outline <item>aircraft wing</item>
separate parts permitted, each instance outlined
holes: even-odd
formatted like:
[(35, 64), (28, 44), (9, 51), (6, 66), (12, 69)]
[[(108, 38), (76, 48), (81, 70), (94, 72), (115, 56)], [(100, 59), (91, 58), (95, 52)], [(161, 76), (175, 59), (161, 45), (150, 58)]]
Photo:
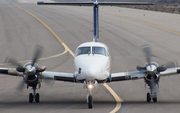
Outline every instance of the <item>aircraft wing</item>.
[[(114, 73), (111, 74), (111, 82), (116, 81), (132, 80), (140, 79), (144, 78), (144, 73), (139, 71), (131, 71), (133, 72), (128, 72)], [(175, 67), (177, 68), (168, 68), (166, 71), (160, 72), (160, 76), (177, 75), (176, 74), (180, 73), (180, 67)]]
[[(72, 82), (76, 82), (75, 78), (73, 73), (69, 73), (55, 72), (49, 71), (45, 71), (41, 73), (43, 79), (52, 79), (62, 81)], [(23, 76), (23, 73), (17, 71), (16, 68), (0, 68), (0, 73), (3, 74), (15, 76)]]
[(160, 75), (163, 76), (171, 75), (180, 73), (180, 67), (175, 67), (177, 68), (169, 68), (165, 70), (167, 71), (160, 72)]
[(143, 78), (144, 78), (144, 73), (139, 71), (131, 71), (133, 72), (128, 72), (114, 73), (111, 74), (111, 82), (116, 81), (132, 80)]
[(73, 73), (69, 73), (55, 72), (49, 71), (45, 71), (43, 72), (42, 73), (42, 78), (45, 79), (52, 79), (60, 81), (72, 82), (76, 82), (75, 78)]
[(17, 71), (16, 68), (0, 68), (0, 73), (5, 74), (11, 75), (14, 76), (22, 76), (24, 74), (22, 73)]

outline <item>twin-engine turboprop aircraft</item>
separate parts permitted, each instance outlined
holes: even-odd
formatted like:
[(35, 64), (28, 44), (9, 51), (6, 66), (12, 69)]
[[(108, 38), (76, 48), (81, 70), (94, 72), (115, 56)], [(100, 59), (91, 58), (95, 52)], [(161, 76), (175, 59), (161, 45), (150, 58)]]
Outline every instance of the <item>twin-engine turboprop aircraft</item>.
[(15, 68), (0, 68), (0, 73), (19, 76), (22, 76), (24, 81), (27, 85), (27, 88), (32, 86), (33, 91), (33, 95), (31, 92), (29, 95), (29, 103), (34, 101), (39, 102), (39, 95), (36, 91), (37, 85), (40, 88), (41, 79), (51, 79), (63, 81), (83, 83), (88, 92), (87, 99), (88, 107), (91, 108), (93, 107), (92, 92), (95, 86), (101, 83), (127, 80), (140, 79), (140, 78), (144, 79), (146, 84), (150, 87), (150, 93), (147, 93), (147, 102), (150, 102), (151, 98), (155, 102), (157, 101), (157, 97), (156, 86), (158, 85), (160, 76), (175, 74), (180, 72), (180, 67), (176, 67), (169, 64), (167, 65), (160, 66), (156, 63), (151, 60), (151, 52), (149, 46), (144, 46), (143, 49), (147, 62), (144, 67), (137, 66), (137, 71), (129, 72), (111, 73), (111, 57), (110, 52), (108, 48), (105, 44), (98, 42), (99, 38), (98, 31), (99, 33), (98, 18), (98, 10), (99, 6), (107, 6), (130, 5), (152, 5), (155, 3), (133, 2), (99, 2), (78, 2), (56, 3), (50, 3), (38, 2), (38, 5), (58, 5), (89, 6), (93, 6), (94, 18), (94, 30), (93, 41), (84, 43), (77, 47), (75, 54), (74, 61), (74, 66), (75, 70), (74, 73), (67, 73), (59, 72), (45, 71), (45, 67), (40, 67), (36, 62), (40, 55), (41, 49), (37, 49), (37, 50), (32, 61), (27, 63), (23, 66), (19, 65), (15, 61), (10, 59), (10, 61), (18, 66)]

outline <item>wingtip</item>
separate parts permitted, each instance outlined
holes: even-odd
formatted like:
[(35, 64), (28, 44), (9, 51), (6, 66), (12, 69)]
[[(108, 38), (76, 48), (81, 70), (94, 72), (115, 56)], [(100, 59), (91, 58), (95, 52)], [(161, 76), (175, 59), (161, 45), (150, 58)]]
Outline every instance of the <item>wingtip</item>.
[(147, 2), (150, 4), (155, 5), (155, 3), (153, 2)]
[(44, 1), (41, 1), (37, 2), (37, 4), (41, 4), (45, 2)]

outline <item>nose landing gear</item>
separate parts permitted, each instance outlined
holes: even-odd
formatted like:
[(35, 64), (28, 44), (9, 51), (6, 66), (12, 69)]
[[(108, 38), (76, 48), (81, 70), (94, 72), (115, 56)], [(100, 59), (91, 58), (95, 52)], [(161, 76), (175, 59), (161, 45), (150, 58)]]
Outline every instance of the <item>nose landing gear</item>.
[(98, 83), (97, 82), (97, 81), (92, 82), (94, 81), (84, 81), (84, 87), (87, 89), (88, 93), (87, 97), (85, 98), (87, 98), (88, 108), (91, 109), (93, 108), (93, 104), (92, 91), (94, 88), (95, 87), (96, 87)]
[(91, 109), (93, 106), (93, 102), (92, 95), (90, 94), (88, 94), (87, 97), (88, 108)]

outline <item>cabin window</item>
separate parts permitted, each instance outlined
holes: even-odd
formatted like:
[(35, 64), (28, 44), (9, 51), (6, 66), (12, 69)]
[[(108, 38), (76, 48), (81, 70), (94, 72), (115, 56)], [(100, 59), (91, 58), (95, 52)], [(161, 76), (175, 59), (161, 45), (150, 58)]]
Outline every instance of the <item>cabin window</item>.
[(92, 54), (96, 54), (105, 55), (106, 56), (105, 48), (101, 47), (92, 47)]
[(84, 54), (90, 54), (90, 47), (82, 47), (78, 48), (77, 53), (76, 51), (76, 56)]

